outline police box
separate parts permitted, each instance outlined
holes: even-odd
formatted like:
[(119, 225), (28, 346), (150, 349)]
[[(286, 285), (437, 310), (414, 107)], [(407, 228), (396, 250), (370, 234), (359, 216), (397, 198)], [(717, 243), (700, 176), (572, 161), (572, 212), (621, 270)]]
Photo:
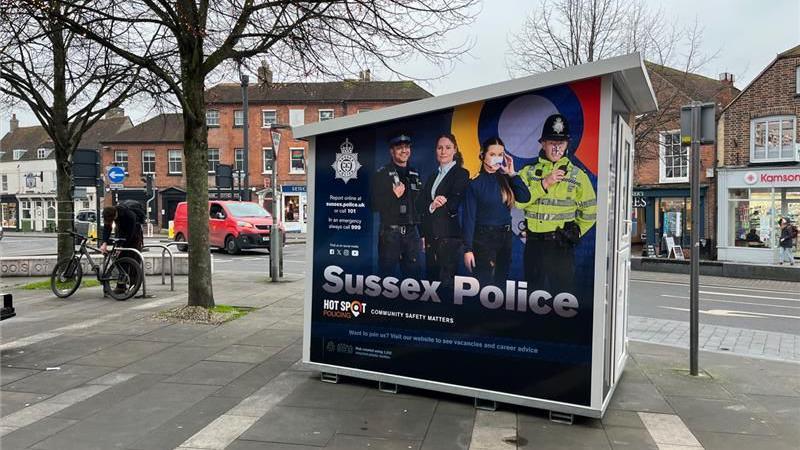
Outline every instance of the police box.
[(332, 381), (343, 375), (468, 396), (480, 401), (512, 403), (568, 414), (603, 417), (627, 360), (626, 326), (631, 245), (633, 135), (631, 129), (634, 116), (657, 110), (656, 100), (640, 54), (632, 54), (294, 128), (294, 137), (309, 140), (308, 183), (309, 221), (304, 323), (303, 362)]

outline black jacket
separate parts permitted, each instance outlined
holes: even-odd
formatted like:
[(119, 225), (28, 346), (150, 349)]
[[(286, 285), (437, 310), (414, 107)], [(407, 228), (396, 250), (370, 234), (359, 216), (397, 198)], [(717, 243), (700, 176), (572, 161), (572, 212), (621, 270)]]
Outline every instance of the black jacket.
[(780, 239), (779, 242), (779, 246), (783, 248), (791, 248), (794, 246), (793, 239), (793, 234), (792, 225), (788, 225), (781, 229)]
[(446, 197), (447, 201), (444, 206), (436, 209), (431, 214), (429, 209), (432, 199), (431, 191), (438, 172), (433, 173), (424, 184), (418, 200), (418, 209), (422, 216), (422, 235), (429, 238), (462, 238), (463, 236), (458, 213), (467, 188), (469, 183), (469, 172), (465, 169), (456, 165), (450, 169), (437, 187), (435, 194)]
[[(137, 222), (135, 213), (126, 207), (121, 206), (117, 206), (117, 215), (114, 221), (116, 225), (116, 238), (125, 238), (125, 242), (120, 243), (120, 247), (133, 248), (141, 250), (143, 246), (143, 234), (141, 226)], [(112, 223), (106, 223), (103, 228), (102, 241), (110, 244), (110, 240), (112, 231)]]
[[(416, 207), (421, 187), (421, 182), (418, 172), (412, 167), (400, 167), (390, 162), (379, 170), (373, 177), (371, 189), (372, 193), (371, 203), (373, 210), (379, 213), (381, 226), (404, 225), (413, 225), (419, 223), (419, 213)], [(405, 184), (405, 192), (400, 198), (396, 197), (392, 188), (395, 181)]]

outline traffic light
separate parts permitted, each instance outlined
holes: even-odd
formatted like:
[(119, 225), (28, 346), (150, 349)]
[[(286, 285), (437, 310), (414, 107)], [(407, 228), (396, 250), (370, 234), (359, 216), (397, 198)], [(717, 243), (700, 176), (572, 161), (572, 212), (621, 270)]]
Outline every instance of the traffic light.
[(146, 196), (148, 199), (152, 198), (154, 193), (153, 190), (153, 174), (146, 174), (141, 177), (141, 179), (145, 184), (145, 190)]

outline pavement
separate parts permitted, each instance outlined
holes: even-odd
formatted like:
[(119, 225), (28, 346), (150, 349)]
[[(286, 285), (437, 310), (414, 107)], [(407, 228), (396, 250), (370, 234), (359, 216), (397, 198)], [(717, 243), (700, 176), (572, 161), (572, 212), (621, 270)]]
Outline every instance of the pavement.
[(700, 352), (701, 377), (690, 377), (687, 372), (687, 349), (631, 340), (629, 362), (603, 420), (577, 418), (573, 426), (550, 422), (546, 411), (500, 404), (497, 411), (474, 410), (472, 399), (405, 387), (397, 395), (379, 391), (375, 383), (346, 378), (336, 384), (321, 383), (318, 372), (307, 370), (301, 363), (304, 280), (298, 276), (274, 285), (247, 273), (215, 273), (214, 284), (216, 302), (258, 308), (243, 318), (218, 326), (167, 323), (153, 318), (154, 312), (186, 303), (186, 277), (177, 278), (174, 293), (152, 276), (148, 288), (156, 297), (120, 302), (101, 298), (100, 288), (82, 288), (68, 300), (55, 299), (47, 290), (20, 290), (18, 286), (32, 279), (0, 279), (0, 291), (12, 290), (18, 316), (0, 323), (0, 445), (3, 450), (28, 448), (41, 449), (292, 449), (575, 449), (797, 449), (800, 436), (800, 364), (728, 354)]
[[(4, 237), (37, 238), (56, 238), (59, 233), (35, 232), (21, 232), (4, 230)], [(297, 233), (293, 232), (291, 233), (286, 233), (286, 244), (305, 243), (307, 237), (306, 233)], [(156, 242), (170, 240), (166, 234), (154, 234), (153, 236), (145, 237), (145, 242)]]

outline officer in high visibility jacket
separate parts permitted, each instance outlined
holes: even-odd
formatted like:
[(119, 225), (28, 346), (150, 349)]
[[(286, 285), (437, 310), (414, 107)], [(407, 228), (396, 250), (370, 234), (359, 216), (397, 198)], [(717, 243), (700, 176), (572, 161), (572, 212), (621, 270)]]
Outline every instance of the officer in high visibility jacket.
[(556, 113), (546, 119), (539, 142), (542, 146), (537, 163), (525, 166), (518, 174), (528, 187), (532, 197), (526, 202), (517, 202), (517, 207), (525, 211), (526, 243), (524, 254), (525, 277), (528, 284), (528, 290), (540, 289), (553, 293), (573, 291), (575, 264), (575, 248), (583, 235), (587, 233), (596, 222), (596, 194), (589, 178), (584, 171), (572, 163), (566, 153), (569, 145), (569, 127), (565, 117)]

